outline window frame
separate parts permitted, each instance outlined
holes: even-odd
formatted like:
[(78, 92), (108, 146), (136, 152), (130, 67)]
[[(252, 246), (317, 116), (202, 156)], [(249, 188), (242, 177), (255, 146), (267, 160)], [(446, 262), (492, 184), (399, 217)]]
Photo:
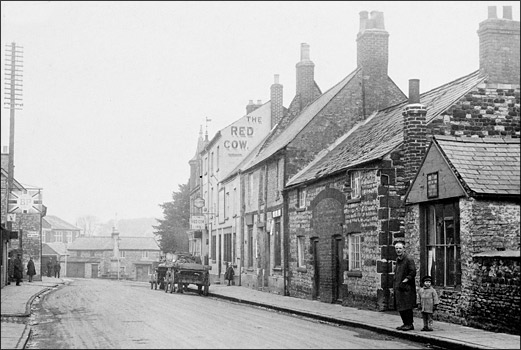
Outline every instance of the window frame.
[(353, 232), (348, 234), (348, 271), (362, 271), (362, 249), (363, 237), (361, 232)]
[(351, 197), (351, 199), (357, 199), (361, 198), (361, 183), (362, 175), (361, 171), (352, 171), (350, 174)]
[(462, 283), (461, 254), (461, 238), (460, 223), (459, 200), (454, 200), (450, 201), (439, 201), (427, 203), (422, 206), (422, 225), (425, 229), (423, 230), (424, 240), (423, 247), (425, 254), (422, 262), (426, 273), (432, 277), (432, 285), (436, 287), (447, 288), (461, 288)]
[(297, 268), (304, 269), (306, 268), (305, 259), (305, 243), (306, 237), (303, 235), (299, 235), (301, 236), (297, 236)]

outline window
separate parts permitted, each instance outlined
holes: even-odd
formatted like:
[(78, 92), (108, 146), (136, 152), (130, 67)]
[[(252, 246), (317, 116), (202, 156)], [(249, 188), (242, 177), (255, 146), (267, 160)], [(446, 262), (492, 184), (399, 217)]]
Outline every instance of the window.
[(304, 258), (305, 246), (305, 237), (303, 236), (298, 236), (297, 239), (297, 267), (304, 268), (306, 267)]
[(63, 242), (63, 233), (59, 231), (57, 232), (55, 232), (55, 242)]
[(211, 259), (215, 261), (216, 259), (216, 238), (215, 234), (212, 234), (211, 239)]
[(361, 270), (362, 262), (361, 253), (361, 249), (362, 237), (361, 233), (350, 233), (349, 236), (349, 271), (357, 270)]
[(281, 264), (281, 241), (280, 243), (281, 237), (281, 227), (280, 216), (279, 218), (275, 218), (274, 229), (274, 265), (276, 266), (280, 266)]
[(205, 176), (207, 174), (208, 162), (208, 157), (205, 157), (204, 162), (204, 172)]
[(229, 218), (231, 214), (230, 203), (230, 193), (228, 192), (226, 192), (225, 199), (225, 210), (224, 215), (225, 219), (227, 219)]
[(438, 196), (438, 172), (433, 173), (427, 174), (427, 197), (430, 198), (437, 198)]
[(67, 242), (70, 243), (72, 242), (72, 237), (73, 239), (72, 233), (73, 235), (72, 231), (68, 231), (70, 232), (67, 232)]
[(216, 172), (220, 171), (219, 170), (219, 156), (220, 146), (217, 146), (216, 151)]
[(142, 251), (142, 257), (143, 259), (147, 259), (149, 256), (149, 252), (147, 251)]
[(95, 251), (90, 251), (90, 257), (95, 257)]
[(253, 225), (249, 225), (247, 226), (248, 234), (248, 267), (253, 268), (253, 243), (254, 245), (253, 238)]
[(350, 176), (351, 184), (351, 198), (353, 199), (362, 197), (361, 196), (361, 174), (359, 171), (358, 171), (351, 172)]
[(47, 242), (46, 239), (46, 233), (44, 230), (42, 233), (42, 243), (46, 243)]
[(119, 251), (120, 253), (120, 257), (122, 258), (126, 258), (126, 251), (121, 250)]
[(232, 262), (232, 235), (231, 233), (227, 233), (225, 234), (224, 235), (224, 261), (227, 262)]
[(76, 251), (76, 255), (77, 257), (81, 257), (81, 251)]
[(214, 170), (214, 152), (211, 152), (210, 163), (210, 174), (213, 174)]
[(298, 188), (297, 191), (297, 208), (305, 208), (306, 204), (305, 202), (306, 198), (306, 192), (304, 188)]
[(263, 204), (264, 202), (264, 173), (262, 168), (259, 173), (259, 204)]
[(223, 188), (221, 188), (218, 193), (218, 212), (219, 222), (223, 223), (226, 217), (225, 208), (225, 189)]
[(459, 214), (459, 207), (458, 202), (452, 202), (448, 203), (440, 203), (425, 205), (423, 209), (426, 231), (426, 260), (427, 272), (433, 279), (433, 285), (443, 287), (453, 287), (461, 285), (461, 266)]
[(253, 173), (249, 173), (251, 174), (248, 174), (248, 189), (247, 187), (248, 193), (248, 204), (250, 204), (252, 203), (253, 191)]

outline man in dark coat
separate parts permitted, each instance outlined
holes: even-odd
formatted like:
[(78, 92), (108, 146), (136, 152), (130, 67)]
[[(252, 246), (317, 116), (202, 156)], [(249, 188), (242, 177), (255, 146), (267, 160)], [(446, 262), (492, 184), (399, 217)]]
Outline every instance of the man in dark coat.
[(59, 261), (58, 260), (55, 262), (54, 269), (54, 277), (56, 278), (60, 278), (60, 274), (61, 266)]
[(20, 253), (18, 253), (16, 258), (15, 259), (13, 264), (14, 266), (14, 277), (16, 281), (16, 285), (19, 286), (20, 286), (20, 282), (22, 281), (23, 275), (23, 266)]
[(52, 257), (47, 263), (47, 277), (51, 277), (52, 272), (53, 268), (53, 264)]
[(414, 329), (413, 322), (413, 309), (416, 305), (416, 292), (415, 283), (416, 269), (414, 260), (405, 253), (404, 248), (404, 244), (398, 241), (395, 245), (395, 249), (397, 256), (396, 264), (394, 274), (394, 280), (393, 287), (394, 291), (395, 307), (398, 312), (399, 312), (403, 322), (403, 325), (396, 328), (396, 329), (406, 331)]
[(27, 273), (29, 282), (32, 282), (33, 278), (33, 277), (36, 273), (34, 262), (31, 256), (27, 264)]

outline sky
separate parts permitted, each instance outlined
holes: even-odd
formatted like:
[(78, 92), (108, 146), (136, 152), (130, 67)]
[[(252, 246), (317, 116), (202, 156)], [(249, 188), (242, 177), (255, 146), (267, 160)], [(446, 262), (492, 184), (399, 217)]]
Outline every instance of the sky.
[[(409, 79), (420, 79), (420, 92), (425, 92), (479, 69), (479, 44), (477, 32), (480, 22), (487, 18), (488, 6), (497, 6), (498, 18), (503, 16), (503, 6), (512, 6), (513, 19), (519, 21), (519, 2), (515, 1), (391, 1), (196, 2), (170, 1), (97, 2), (93, 1), (1, 1), (2, 97), (5, 83), (5, 47), (13, 42), (23, 48), (23, 109), (15, 112), (14, 153), (15, 179), (28, 187), (41, 188), (48, 215), (55, 215), (73, 224), (81, 216), (95, 216), (101, 221), (151, 217), (163, 219), (160, 204), (171, 201), (173, 193), (189, 180), (189, 161), (195, 154), (200, 128), (212, 138), (216, 132), (244, 116), (249, 100), (268, 102), (275, 73), (283, 86), (284, 106), (288, 107), (295, 93), (296, 75), (295, 65), (300, 59), (300, 43), (310, 44), (310, 57), (315, 65), (315, 81), (324, 93), (356, 68), (356, 38), (359, 28), (359, 12), (376, 10), (384, 13), (385, 27), (389, 34), (389, 76), (407, 96)], [(1, 109), (1, 147), (9, 145), (9, 109)]]

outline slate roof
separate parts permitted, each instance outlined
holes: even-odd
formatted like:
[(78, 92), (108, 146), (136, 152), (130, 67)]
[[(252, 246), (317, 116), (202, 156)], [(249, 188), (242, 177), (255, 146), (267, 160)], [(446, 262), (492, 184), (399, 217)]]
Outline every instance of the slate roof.
[(435, 136), (433, 140), (449, 162), (460, 176), (462, 181), (476, 194), (515, 195), (520, 195), (520, 140), (513, 138), (487, 138), (465, 137), (443, 136)]
[[(359, 124), (335, 141), (330, 147), (318, 154), (316, 158), (287, 182), (286, 186), (290, 187), (322, 177), (335, 174), (348, 168), (360, 165), (381, 158), (403, 143), (403, 120), (402, 111), (409, 102), (405, 99), (403, 102), (374, 113), (361, 124)], [(468, 75), (429, 91), (420, 95), (420, 102), (427, 107), (426, 123), (430, 123), (434, 118), (445, 111), (457, 101), (483, 81), (486, 77), (478, 70)]]
[[(92, 237), (79, 237), (67, 247), (70, 250), (111, 250), (114, 248), (112, 236), (94, 236)], [(119, 250), (151, 250), (160, 251), (159, 245), (153, 237), (128, 237), (120, 236), (120, 241)]]
[(61, 242), (52, 242), (48, 243), (42, 243), (42, 255), (54, 255), (58, 254), (60, 255), (64, 255), (68, 252), (65, 246), (65, 243)]
[(47, 222), (53, 230), (69, 230), (80, 231), (81, 229), (61, 219), (56, 216), (50, 215), (46, 215), (42, 220)]
[(255, 158), (253, 158), (249, 164), (245, 165), (244, 170), (248, 169), (258, 164), (267, 159), (281, 149), (287, 146), (303, 129), (307, 124), (311, 122), (316, 115), (344, 88), (359, 71), (361, 69), (357, 68), (342, 80), (319, 97), (311, 104), (306, 107), (286, 128), (257, 154)]

